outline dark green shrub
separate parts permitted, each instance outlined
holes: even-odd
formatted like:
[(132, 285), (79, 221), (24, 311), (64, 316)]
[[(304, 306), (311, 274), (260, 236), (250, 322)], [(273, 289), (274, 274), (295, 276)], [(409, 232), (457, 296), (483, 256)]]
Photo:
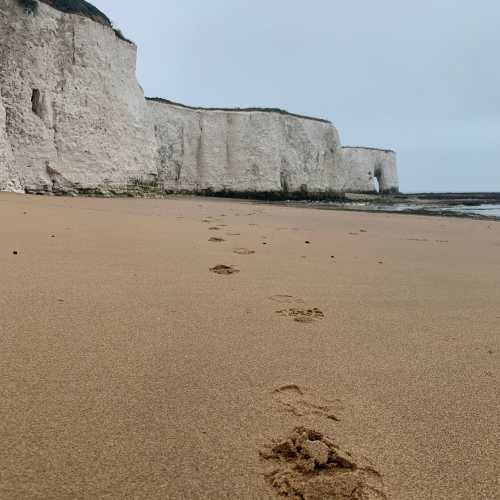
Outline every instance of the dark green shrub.
[[(114, 28), (110, 19), (101, 11), (85, 0), (39, 0), (42, 2), (58, 10), (66, 13), (75, 14), (90, 18), (97, 22), (110, 27), (113, 29), (117, 37), (127, 42), (132, 43), (131, 41), (127, 39), (119, 29)], [(17, 0), (18, 3), (24, 8), (26, 12), (32, 13), (36, 13), (38, 6), (38, 0)]]
[(111, 21), (103, 12), (84, 0), (40, 0), (43, 2), (62, 12), (78, 14), (92, 19), (103, 24), (111, 27)]
[(36, 13), (38, 8), (38, 2), (35, 0), (17, 0), (18, 4), (22, 7), (23, 7), (26, 12), (31, 13)]
[(126, 38), (121, 30), (117, 28), (113, 28), (114, 31), (116, 36), (120, 39), (126, 42), (133, 44), (133, 43), (130, 39)]

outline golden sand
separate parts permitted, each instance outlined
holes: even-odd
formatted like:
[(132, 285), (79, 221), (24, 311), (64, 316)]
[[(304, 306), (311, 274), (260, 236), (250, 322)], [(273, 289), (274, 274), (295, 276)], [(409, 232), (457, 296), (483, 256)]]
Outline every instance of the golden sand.
[(51, 198), (0, 194), (0, 499), (259, 499), (287, 495), (292, 498), (372, 498), (413, 499), (499, 499), (500, 432), (500, 223), (431, 217), (336, 212), (197, 198), (160, 200)]

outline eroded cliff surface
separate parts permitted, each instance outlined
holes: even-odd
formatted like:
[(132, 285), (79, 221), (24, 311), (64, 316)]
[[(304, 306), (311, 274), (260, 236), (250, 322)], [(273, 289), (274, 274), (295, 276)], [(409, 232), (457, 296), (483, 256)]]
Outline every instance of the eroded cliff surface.
[[(0, 0), (0, 189), (50, 193), (129, 192), (135, 188), (147, 188), (156, 193), (175, 192), (280, 193), (325, 194), (343, 191), (372, 191), (377, 187), (368, 178), (367, 160), (363, 155), (346, 154), (341, 148), (337, 130), (330, 122), (269, 110), (229, 110), (197, 109), (159, 100), (146, 100), (135, 76), (136, 47), (115, 32), (109, 24), (83, 15), (67, 13), (52, 7), (58, 2), (39, 2), (36, 12), (27, 12), (17, 0)], [(396, 187), (395, 164), (384, 160), (376, 164), (381, 178), (391, 179), (388, 185)]]
[(7, 117), (5, 131), (12, 150), (16, 177), (13, 181), (29, 191), (89, 188), (109, 183), (115, 185), (125, 184), (129, 178), (156, 172), (153, 156), (154, 132), (145, 112), (144, 96), (135, 76), (136, 46), (119, 39), (110, 28), (85, 17), (63, 13), (43, 3), (39, 4), (36, 15), (27, 13), (13, 0), (0, 0), (0, 88)]
[(0, 95), (0, 189), (3, 188), (13, 191), (17, 190), (21, 190), (21, 186), (16, 184), (15, 180), (16, 176), (13, 170), (13, 159), (11, 147), (6, 132), (6, 114), (1, 94)]
[(200, 191), (204, 190), (242, 192), (330, 192), (338, 182), (337, 153), (339, 142), (337, 131), (330, 123), (275, 112), (259, 111), (199, 110), (150, 100), (148, 105), (155, 131), (158, 169), (162, 183), (168, 191)]

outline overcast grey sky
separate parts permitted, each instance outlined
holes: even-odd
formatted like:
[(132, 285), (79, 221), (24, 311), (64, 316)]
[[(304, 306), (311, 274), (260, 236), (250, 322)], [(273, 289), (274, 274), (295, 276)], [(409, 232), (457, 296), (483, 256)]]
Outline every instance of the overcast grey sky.
[(138, 78), (147, 95), (162, 97), (193, 105), (216, 106), (268, 106), (329, 119), (338, 127), (343, 144), (393, 148), (397, 149), (402, 191), (500, 191), (500, 0), (490, 0), (142, 0), (90, 0), (112, 19), (119, 28), (139, 45)]

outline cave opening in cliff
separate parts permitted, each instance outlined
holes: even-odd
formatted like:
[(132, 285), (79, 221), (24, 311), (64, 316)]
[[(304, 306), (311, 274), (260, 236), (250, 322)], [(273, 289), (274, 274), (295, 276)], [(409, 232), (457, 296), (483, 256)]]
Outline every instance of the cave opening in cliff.
[(33, 89), (32, 94), (31, 100), (32, 106), (32, 110), (37, 116), (41, 117), (41, 94), (39, 89)]
[(377, 160), (377, 162), (374, 169), (374, 177), (373, 175), (374, 183), (374, 187), (376, 192), (379, 193), (381, 192), (382, 180), (382, 165)]

